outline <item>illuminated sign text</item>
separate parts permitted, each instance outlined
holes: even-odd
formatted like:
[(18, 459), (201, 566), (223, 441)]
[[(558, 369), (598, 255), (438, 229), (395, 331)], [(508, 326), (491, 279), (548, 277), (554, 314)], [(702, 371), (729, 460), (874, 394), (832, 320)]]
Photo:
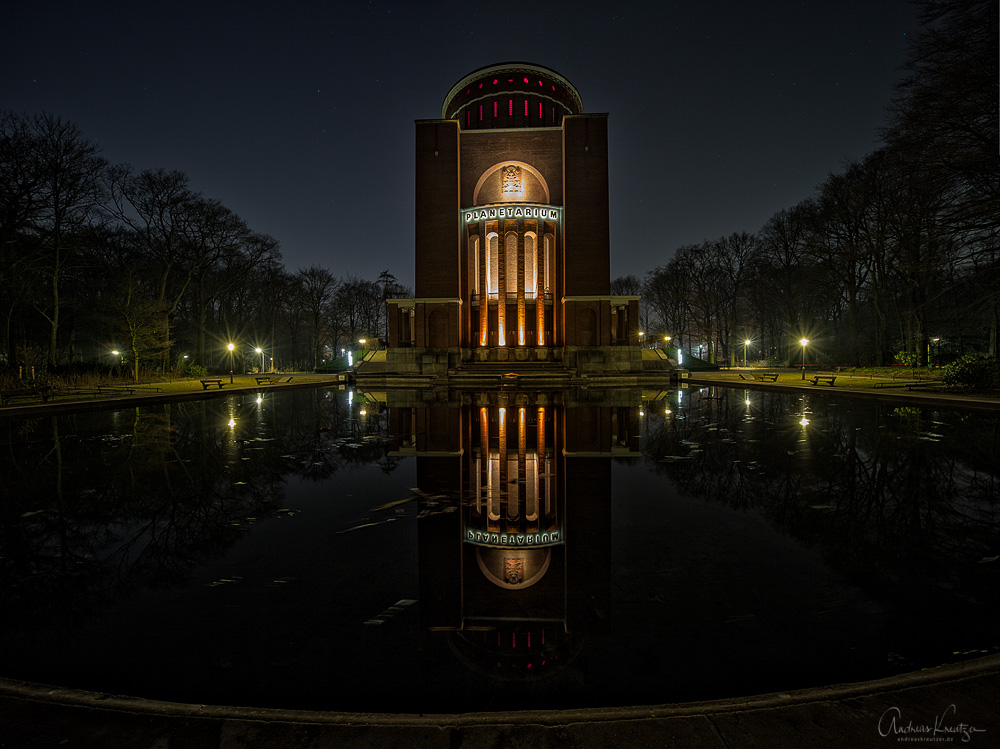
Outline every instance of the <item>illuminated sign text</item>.
[(561, 217), (561, 208), (551, 206), (531, 204), (517, 204), (500, 207), (487, 207), (471, 209), (463, 209), (462, 213), (465, 223), (471, 223), (477, 221), (493, 219), (514, 218), (539, 219), (544, 220), (559, 221)]
[(466, 541), (477, 545), (510, 548), (527, 548), (557, 545), (562, 543), (562, 534), (560, 530), (532, 533), (503, 533), (466, 529)]

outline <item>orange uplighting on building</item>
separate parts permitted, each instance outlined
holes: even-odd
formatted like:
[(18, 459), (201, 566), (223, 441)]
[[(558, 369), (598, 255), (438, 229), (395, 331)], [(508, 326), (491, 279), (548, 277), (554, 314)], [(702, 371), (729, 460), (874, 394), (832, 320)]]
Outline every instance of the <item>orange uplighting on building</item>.
[(559, 72), (527, 61), (491, 64), (463, 76), (446, 95), (439, 118), (416, 121), (415, 278), (413, 299), (388, 299), (386, 373), (454, 375), (502, 365), (512, 371), (544, 368), (561, 374), (636, 371), (642, 368), (641, 351), (633, 332), (639, 316), (639, 295), (611, 294), (610, 263), (610, 217), (608, 197), (608, 114), (586, 112), (578, 90)]

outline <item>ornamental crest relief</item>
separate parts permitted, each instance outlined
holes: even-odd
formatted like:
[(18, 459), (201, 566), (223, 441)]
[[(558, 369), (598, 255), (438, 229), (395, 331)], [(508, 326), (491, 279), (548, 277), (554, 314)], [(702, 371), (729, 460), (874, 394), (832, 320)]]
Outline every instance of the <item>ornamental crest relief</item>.
[(514, 165), (508, 165), (503, 167), (501, 181), (502, 179), (501, 187), (503, 195), (518, 195), (523, 194), (522, 177), (522, 171), (521, 167)]
[(524, 560), (521, 558), (509, 558), (504, 559), (505, 565), (504, 572), (505, 582), (509, 584), (519, 584), (524, 582)]

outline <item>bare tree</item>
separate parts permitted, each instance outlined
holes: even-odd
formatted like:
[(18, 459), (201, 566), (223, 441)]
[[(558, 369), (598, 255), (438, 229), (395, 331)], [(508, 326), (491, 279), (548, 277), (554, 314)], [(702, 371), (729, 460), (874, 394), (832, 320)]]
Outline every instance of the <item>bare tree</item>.
[(50, 368), (57, 364), (62, 304), (61, 293), (64, 275), (73, 255), (80, 250), (78, 239), (87, 225), (93, 220), (102, 195), (101, 176), (106, 164), (97, 145), (86, 139), (77, 125), (50, 114), (28, 116), (7, 114), (3, 118), (3, 144), (0, 171), (3, 181), (3, 196), (0, 200), (0, 237), (5, 247), (19, 235), (33, 241), (39, 252), (37, 269), (45, 279), (48, 289), (45, 300), (37, 305), (39, 313), (47, 320), (49, 329), (47, 362)]
[(319, 368), (322, 358), (323, 341), (329, 338), (329, 320), (331, 316), (331, 306), (340, 284), (330, 271), (319, 266), (312, 266), (299, 270), (296, 276), (299, 286), (299, 293), (307, 313), (310, 327), (310, 350), (313, 369)]

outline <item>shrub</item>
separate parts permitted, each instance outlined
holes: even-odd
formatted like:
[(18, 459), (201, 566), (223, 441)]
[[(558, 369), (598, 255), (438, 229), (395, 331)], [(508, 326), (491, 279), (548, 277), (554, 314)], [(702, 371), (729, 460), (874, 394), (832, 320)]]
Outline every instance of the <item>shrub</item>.
[(198, 377), (205, 377), (208, 373), (207, 369), (201, 365), (195, 364), (191, 364), (186, 367), (185, 373), (189, 376)]
[(1000, 361), (993, 357), (976, 354), (970, 354), (962, 357), (943, 368), (942, 379), (948, 386), (958, 386), (979, 389), (987, 389), (1000, 386)]
[(895, 360), (900, 366), (909, 367), (913, 371), (917, 365), (920, 357), (915, 353), (911, 352), (901, 351), (895, 354)]

